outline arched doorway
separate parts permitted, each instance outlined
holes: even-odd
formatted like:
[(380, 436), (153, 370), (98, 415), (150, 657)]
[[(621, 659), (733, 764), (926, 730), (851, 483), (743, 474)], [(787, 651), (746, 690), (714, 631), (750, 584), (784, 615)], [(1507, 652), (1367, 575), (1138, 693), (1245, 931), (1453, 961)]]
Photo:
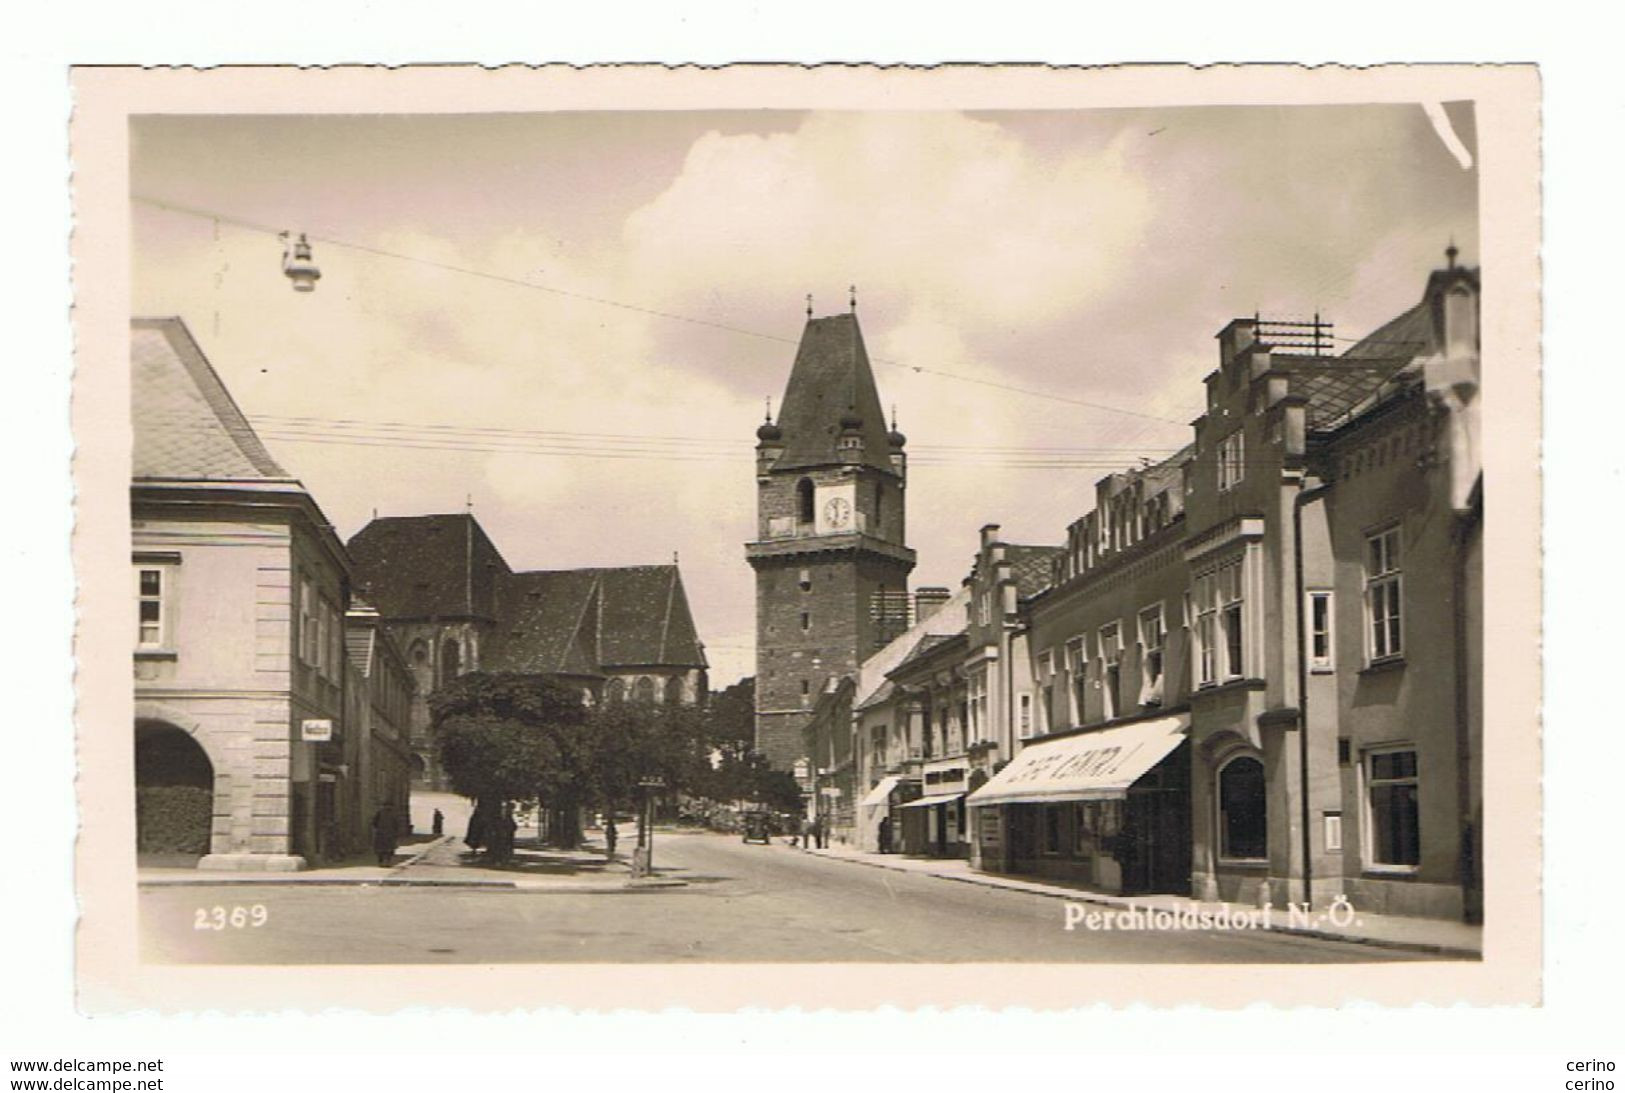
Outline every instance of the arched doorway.
[(192, 865), (210, 850), (214, 795), (214, 769), (204, 749), (189, 733), (167, 722), (140, 720), (135, 726), (136, 830), (138, 856), (150, 864)]

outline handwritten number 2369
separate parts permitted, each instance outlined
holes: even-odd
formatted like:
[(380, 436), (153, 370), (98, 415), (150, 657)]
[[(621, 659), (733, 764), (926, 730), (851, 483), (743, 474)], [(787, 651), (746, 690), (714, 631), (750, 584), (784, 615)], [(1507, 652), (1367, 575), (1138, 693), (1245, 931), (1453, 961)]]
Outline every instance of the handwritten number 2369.
[(194, 930), (225, 931), (228, 927), (234, 929), (255, 928), (265, 925), (269, 917), (268, 909), (264, 905), (256, 904), (249, 907), (236, 905), (229, 908), (218, 905), (211, 908), (196, 908), (194, 918)]

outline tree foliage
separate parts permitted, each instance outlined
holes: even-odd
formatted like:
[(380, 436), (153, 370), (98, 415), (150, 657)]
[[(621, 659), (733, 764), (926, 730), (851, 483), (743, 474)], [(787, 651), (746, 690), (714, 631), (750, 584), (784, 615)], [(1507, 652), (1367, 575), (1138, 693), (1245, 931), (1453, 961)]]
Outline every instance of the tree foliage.
[(428, 698), (442, 765), (454, 790), (468, 797), (496, 802), (531, 803), (563, 781), (569, 781), (587, 715), (578, 693), (544, 676), (500, 673), (472, 673), (460, 677)]

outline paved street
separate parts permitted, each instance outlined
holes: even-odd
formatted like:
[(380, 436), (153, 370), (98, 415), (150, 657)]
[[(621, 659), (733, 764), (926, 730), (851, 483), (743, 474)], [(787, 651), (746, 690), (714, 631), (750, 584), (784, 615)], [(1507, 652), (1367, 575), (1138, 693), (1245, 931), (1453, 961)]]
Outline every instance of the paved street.
[[(1255, 932), (1101, 933), (1062, 930), (1063, 901), (824, 859), (778, 844), (765, 847), (718, 835), (661, 835), (656, 850), (660, 872), (689, 881), (688, 887), (587, 894), (562, 892), (363, 886), (208, 886), (144, 888), (141, 893), (143, 957), (149, 961), (223, 963), (788, 962), (848, 961), (1227, 962), (1333, 962), (1413, 959), (1418, 957), (1359, 945)], [(264, 925), (197, 929), (197, 909), (264, 906)]]

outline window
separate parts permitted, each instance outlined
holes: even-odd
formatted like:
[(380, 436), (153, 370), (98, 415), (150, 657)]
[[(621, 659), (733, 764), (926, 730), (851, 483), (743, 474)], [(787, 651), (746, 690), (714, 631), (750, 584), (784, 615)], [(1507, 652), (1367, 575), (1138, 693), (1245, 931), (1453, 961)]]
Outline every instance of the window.
[(802, 568), (799, 572), (798, 582), (800, 590), (804, 592), (810, 592), (812, 585), (812, 580), (810, 570), (806, 568)]
[(170, 593), (172, 571), (170, 567), (145, 566), (137, 568), (138, 619), (138, 649), (156, 649), (166, 645), (168, 623), (166, 601)]
[(1019, 696), (1019, 710), (1018, 731), (1020, 738), (1024, 739), (1032, 735), (1032, 696), (1026, 692)]
[(1068, 643), (1066, 649), (1072, 706), (1071, 713), (1071, 724), (1078, 725), (1084, 723), (1086, 706), (1086, 658), (1084, 640), (1080, 637)]
[(669, 706), (677, 706), (682, 704), (683, 696), (683, 680), (677, 676), (671, 676), (666, 681), (664, 691), (664, 703)]
[(1164, 649), (1165, 637), (1163, 611), (1160, 605), (1143, 610), (1139, 617), (1139, 640), (1141, 655), (1141, 681), (1140, 706), (1160, 706), (1163, 702)]
[(1049, 731), (1055, 720), (1054, 701), (1054, 683), (1055, 671), (1053, 651), (1047, 651), (1041, 655), (1040, 662), (1041, 695), (1042, 699), (1041, 710), (1045, 731)]
[(1368, 620), (1369, 658), (1373, 662), (1402, 656), (1401, 555), (1400, 532), (1397, 526), (1367, 538), (1366, 600)]
[(1121, 649), (1120, 625), (1114, 622), (1102, 628), (1099, 633), (1102, 671), (1103, 701), (1103, 717), (1108, 720), (1117, 717), (1119, 712)]
[(800, 615), (800, 628), (804, 631), (809, 631), (811, 626), (810, 613), (803, 611)]
[(1244, 464), (1243, 430), (1238, 429), (1221, 441), (1218, 448), (1218, 490), (1225, 491), (1234, 488), (1242, 481)]
[(979, 742), (987, 737), (987, 676), (985, 670), (978, 670), (970, 675), (967, 686), (969, 694), (968, 709), (969, 716), (968, 737), (969, 742)]
[(1381, 867), (1415, 868), (1420, 860), (1417, 752), (1411, 748), (1396, 748), (1372, 752), (1367, 755), (1367, 785), (1371, 864)]
[(874, 499), (873, 508), (876, 534), (880, 533), (880, 524), (883, 512), (884, 494), (884, 484), (876, 481), (874, 491)]
[(619, 677), (612, 677), (605, 686), (604, 696), (607, 703), (619, 704), (625, 701), (626, 689), (625, 681)]
[(1233, 860), (1261, 860), (1266, 857), (1267, 835), (1266, 791), (1264, 768), (1259, 760), (1246, 756), (1240, 756), (1228, 762), (1220, 771), (1218, 782), (1220, 857)]
[(1244, 611), (1240, 560), (1219, 568), (1217, 587), (1220, 611), (1220, 626), (1223, 633), (1225, 659), (1223, 669), (1225, 679), (1238, 679), (1245, 675), (1243, 619)]
[(300, 660), (313, 667), (317, 662), (320, 647), (319, 640), (316, 595), (314, 586), (310, 578), (304, 578), (300, 585), (299, 610), (300, 626), (298, 651)]
[(811, 480), (806, 477), (798, 481), (796, 489), (797, 495), (797, 519), (798, 523), (806, 524), (813, 523), (815, 519), (815, 493), (814, 486)]
[(633, 701), (639, 704), (650, 705), (654, 704), (656, 691), (653, 679), (647, 676), (639, 676), (635, 682), (633, 688)]
[(1061, 824), (1062, 810), (1063, 806), (1047, 805), (1044, 809), (1044, 853), (1048, 855), (1060, 855), (1062, 845)]
[(1342, 816), (1340, 811), (1324, 811), (1323, 816), (1323, 836), (1324, 850), (1328, 852), (1339, 851), (1343, 850), (1342, 827)]
[(1193, 641), (1196, 663), (1196, 677), (1200, 686), (1210, 686), (1217, 682), (1217, 626), (1216, 577), (1210, 572), (1197, 577), (1193, 596), (1195, 613)]
[(1091, 814), (1092, 808), (1098, 808), (1098, 802), (1078, 802), (1073, 805), (1073, 854), (1077, 857), (1088, 857), (1094, 850), (1093, 841), (1094, 825)]
[(1309, 591), (1306, 625), (1309, 665), (1312, 671), (1327, 672), (1333, 670), (1332, 621), (1332, 594), (1328, 591)]

